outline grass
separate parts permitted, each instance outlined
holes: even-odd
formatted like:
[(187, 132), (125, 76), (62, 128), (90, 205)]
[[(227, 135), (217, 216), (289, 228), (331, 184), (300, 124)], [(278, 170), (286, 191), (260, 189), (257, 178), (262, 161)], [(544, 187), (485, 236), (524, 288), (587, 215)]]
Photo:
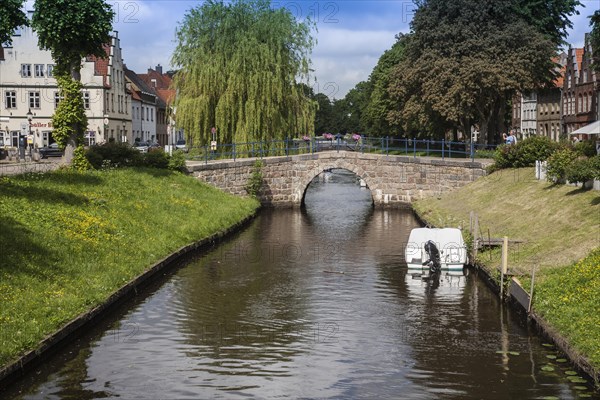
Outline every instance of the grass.
[(82, 173), (59, 171), (53, 173), (0, 178), (0, 349), (0, 367), (36, 346), (45, 336), (55, 331), (76, 316), (103, 302), (116, 290), (159, 260), (183, 246), (211, 235), (240, 221), (256, 210), (258, 201), (233, 197), (179, 173), (146, 169), (123, 169)]
[(594, 251), (587, 257), (572, 265), (550, 270), (536, 278), (534, 297), (535, 310), (549, 322), (582, 354), (588, 359), (597, 372), (600, 372), (600, 248)]
[[(471, 229), (469, 213), (473, 211), (478, 215), (480, 227), (484, 237), (502, 237), (525, 240), (527, 242), (509, 246), (509, 270), (520, 276), (525, 288), (529, 288), (532, 267), (537, 267), (533, 306), (535, 312), (541, 316), (565, 338), (581, 354), (590, 361), (593, 367), (600, 372), (600, 296), (600, 192), (583, 190), (572, 186), (556, 185), (534, 179), (533, 168), (498, 171), (458, 190), (446, 194), (441, 197), (421, 200), (414, 204), (415, 211), (431, 224), (438, 226), (461, 226), (467, 230)], [(498, 277), (497, 268), (500, 264), (500, 249), (479, 253), (476, 262), (488, 270), (492, 276)]]

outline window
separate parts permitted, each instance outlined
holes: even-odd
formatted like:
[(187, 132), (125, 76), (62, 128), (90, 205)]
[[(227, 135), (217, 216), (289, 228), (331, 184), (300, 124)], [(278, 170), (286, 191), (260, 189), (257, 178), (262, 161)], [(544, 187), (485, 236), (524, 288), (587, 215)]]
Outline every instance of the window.
[(40, 94), (39, 90), (34, 92), (29, 92), (29, 108), (35, 109), (39, 109), (40, 107)]
[(83, 98), (84, 108), (89, 110), (90, 108), (90, 95), (89, 91), (84, 91), (83, 94)]
[(21, 64), (21, 73), (22, 77), (30, 77), (32, 76), (31, 65), (32, 64)]
[(144, 120), (145, 109), (143, 105), (141, 108), (141, 120)]
[(111, 93), (111, 107), (113, 113), (114, 111), (114, 93)]
[(154, 121), (154, 109), (151, 109), (151, 121)]
[(578, 97), (577, 113), (578, 111), (579, 113), (584, 111), (583, 108), (583, 98), (581, 94)]
[(16, 107), (16, 91), (6, 91), (5, 94), (5, 108), (10, 109), (15, 109)]
[(57, 108), (60, 102), (64, 97), (57, 91), (55, 92), (54, 93), (54, 101), (55, 109)]
[(53, 73), (54, 65), (52, 64), (48, 64), (47, 67), (47, 76), (49, 77), (53, 77)]
[(34, 67), (35, 77), (44, 77), (44, 64), (35, 64)]
[(571, 74), (570, 72), (567, 76), (567, 88), (569, 88), (570, 90), (571, 86)]

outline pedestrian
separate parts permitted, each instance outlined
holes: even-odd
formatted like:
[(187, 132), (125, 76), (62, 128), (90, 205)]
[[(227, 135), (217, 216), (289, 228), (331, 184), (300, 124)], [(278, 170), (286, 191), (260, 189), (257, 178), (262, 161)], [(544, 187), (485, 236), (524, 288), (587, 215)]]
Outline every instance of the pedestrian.
[(507, 135), (506, 133), (502, 133), (503, 143), (506, 144), (507, 144)]
[(506, 144), (508, 145), (512, 145), (516, 144), (516, 137), (514, 136), (514, 132), (512, 129), (509, 133), (509, 135), (506, 139)]

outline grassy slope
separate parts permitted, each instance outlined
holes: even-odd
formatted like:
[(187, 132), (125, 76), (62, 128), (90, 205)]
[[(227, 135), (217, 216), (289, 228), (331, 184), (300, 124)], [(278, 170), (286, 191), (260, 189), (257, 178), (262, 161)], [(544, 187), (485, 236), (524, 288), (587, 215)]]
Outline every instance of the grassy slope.
[(74, 317), (100, 303), (118, 288), (159, 260), (182, 246), (204, 238), (234, 224), (252, 213), (259, 206), (255, 200), (236, 198), (209, 187), (190, 177), (165, 171), (128, 169), (105, 172), (74, 173), (64, 172), (7, 178), (0, 177), (0, 321), (0, 367), (25, 351), (35, 347), (44, 336), (54, 331)]
[[(586, 356), (596, 368), (600, 371), (600, 294), (600, 258), (597, 252), (591, 253), (600, 246), (600, 191), (583, 191), (571, 186), (556, 185), (534, 180), (533, 169), (499, 171), (438, 199), (427, 199), (415, 203), (415, 210), (429, 222), (438, 226), (462, 226), (469, 230), (469, 214), (472, 209), (477, 213), (482, 231), (486, 238), (489, 230), (492, 237), (506, 237), (527, 240), (524, 244), (510, 246), (509, 269), (524, 276), (526, 282), (532, 266), (537, 265), (534, 310), (541, 315), (553, 326), (579, 351)], [(500, 263), (500, 250), (479, 253), (478, 261), (485, 264), (493, 275)]]

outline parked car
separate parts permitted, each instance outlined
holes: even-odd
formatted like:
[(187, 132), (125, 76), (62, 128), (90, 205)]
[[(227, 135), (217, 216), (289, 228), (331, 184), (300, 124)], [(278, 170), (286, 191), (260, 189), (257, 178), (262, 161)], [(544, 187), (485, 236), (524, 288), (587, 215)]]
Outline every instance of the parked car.
[(133, 146), (134, 148), (143, 153), (149, 152), (148, 151), (151, 145), (149, 144), (151, 143), (140, 141), (138, 141), (133, 144)]
[(181, 139), (176, 142), (175, 147), (176, 150), (181, 150), (185, 152), (187, 151), (186, 142), (185, 140)]
[(62, 157), (64, 152), (63, 151), (63, 150), (59, 148), (58, 143), (54, 142), (47, 146), (45, 146), (39, 149), (39, 152), (42, 159), (50, 157)]

